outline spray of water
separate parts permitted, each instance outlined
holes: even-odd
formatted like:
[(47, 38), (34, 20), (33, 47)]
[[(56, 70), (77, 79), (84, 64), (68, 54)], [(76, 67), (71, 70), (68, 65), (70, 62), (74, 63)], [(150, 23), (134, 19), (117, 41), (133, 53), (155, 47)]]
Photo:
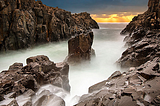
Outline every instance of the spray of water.
[[(69, 75), (69, 79), (71, 87), (71, 91), (70, 94), (66, 93), (65, 91), (52, 85), (46, 85), (40, 88), (40, 89), (32, 99), (33, 102), (35, 103), (37, 99), (41, 97), (43, 94), (46, 95), (53, 94), (65, 100), (65, 102), (66, 106), (72, 106), (78, 102), (80, 96), (84, 94), (88, 93), (88, 88), (93, 85), (101, 81), (106, 80), (114, 71), (118, 71), (122, 70), (118, 67), (117, 67), (115, 63), (120, 57), (125, 48), (122, 46), (124, 45), (123, 40), (124, 37), (119, 35), (120, 31), (124, 28), (127, 23), (107, 23), (99, 24), (101, 28), (102, 29), (94, 29), (93, 31), (95, 36), (94, 40), (93, 47), (94, 48), (96, 53), (96, 57), (94, 58), (89, 62), (85, 62), (76, 66), (70, 66)], [(40, 55), (44, 55), (48, 56), (51, 60), (57, 63), (63, 61), (67, 55), (68, 51), (67, 41), (62, 41), (64, 42), (56, 43), (52, 43), (46, 44), (25, 50), (14, 51), (0, 54), (0, 65), (1, 63), (0, 71), (8, 69), (8, 65), (9, 66), (15, 62), (20, 62), (24, 64), (25, 66), (25, 59), (32, 56)], [(53, 99), (48, 102), (53, 104), (54, 100), (57, 100), (55, 97), (53, 101)], [(60, 103), (62, 102), (58, 102), (56, 103)]]

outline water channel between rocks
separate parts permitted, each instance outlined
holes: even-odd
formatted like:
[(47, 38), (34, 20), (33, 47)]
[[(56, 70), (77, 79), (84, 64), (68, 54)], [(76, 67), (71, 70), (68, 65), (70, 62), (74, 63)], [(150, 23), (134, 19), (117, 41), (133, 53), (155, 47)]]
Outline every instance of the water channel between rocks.
[[(70, 66), (69, 73), (69, 79), (71, 87), (71, 93), (65, 98), (66, 104), (67, 106), (71, 106), (78, 101), (78, 97), (75, 95), (80, 96), (87, 93), (88, 93), (88, 88), (93, 85), (101, 81), (105, 80), (115, 71), (119, 71), (123, 70), (116, 66), (115, 62), (119, 59), (123, 51), (125, 50), (123, 41), (124, 37), (120, 35), (120, 31), (128, 24), (126, 23), (99, 23), (100, 29), (93, 29), (94, 35), (93, 47), (95, 51), (96, 55), (97, 56), (90, 61), (91, 62), (85, 62), (79, 65), (75, 66)], [(24, 50), (14, 51), (7, 51), (7, 53), (1, 53), (0, 56), (0, 71), (5, 70), (7, 70), (9, 66), (13, 64), (15, 62), (20, 62), (26, 65), (26, 62), (25, 62), (28, 57), (39, 55), (44, 55), (48, 56), (50, 60), (54, 61), (56, 63), (61, 62), (64, 60), (68, 53), (68, 46), (67, 41), (61, 41), (63, 42), (55, 43), (51, 43), (42, 45)], [(46, 89), (50, 88), (46, 85)], [(42, 88), (45, 89), (45, 87)]]

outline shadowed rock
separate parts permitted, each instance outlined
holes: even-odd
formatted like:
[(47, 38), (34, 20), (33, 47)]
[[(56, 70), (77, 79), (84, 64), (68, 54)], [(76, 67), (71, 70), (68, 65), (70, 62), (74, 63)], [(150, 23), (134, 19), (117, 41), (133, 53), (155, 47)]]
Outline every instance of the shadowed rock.
[(39, 94), (36, 95), (35, 101), (33, 101), (33, 105), (36, 106), (45, 106), (43, 105), (48, 106), (52, 105), (55, 106), (65, 106), (65, 103), (63, 99), (62, 98), (55, 95), (50, 92), (50, 91), (45, 90), (43, 91)]
[[(146, 106), (149, 105), (153, 105), (158, 106), (159, 104), (159, 100), (160, 90), (159, 92), (160, 86), (159, 87), (160, 82), (160, 78), (159, 69), (155, 71), (156, 70), (152, 67), (156, 67), (158, 63), (159, 65), (160, 59), (160, 58), (156, 58), (152, 60), (145, 63), (138, 67), (134, 67), (136, 68), (127, 72), (122, 73), (122, 74), (118, 72), (118, 71), (112, 74), (111, 77), (104, 81), (94, 85), (93, 86), (89, 88), (89, 94), (86, 94), (81, 97), (78, 104), (74, 106), (93, 106), (91, 105), (98, 106), (125, 106), (129, 104), (129, 105), (134, 106), (142, 105)], [(137, 70), (140, 69), (141, 67), (141, 70)]]
[(141, 65), (148, 61), (160, 56), (159, 54), (160, 50), (160, 35), (159, 31), (160, 25), (160, 5), (159, 0), (149, 0), (148, 5), (148, 10), (144, 13), (134, 17), (132, 20), (121, 33), (122, 35), (126, 35), (127, 34), (126, 38), (123, 40), (125, 41), (127, 46), (129, 46), (127, 50), (123, 52), (122, 56), (121, 57), (118, 61), (119, 64), (123, 67), (136, 67)]
[(79, 63), (85, 60), (90, 60), (93, 53), (91, 52), (93, 51), (92, 47), (93, 39), (94, 37), (93, 32), (87, 32), (89, 33), (84, 34), (86, 33), (82, 33), (71, 38), (68, 42), (68, 51), (69, 49), (68, 57), (66, 59), (67, 62), (72, 64)]
[(159, 0), (149, 0), (148, 5), (148, 10), (143, 14), (137, 16), (132, 19), (132, 20), (121, 33), (122, 34), (129, 34), (124, 40), (126, 41), (126, 45), (129, 46), (127, 50), (123, 52), (122, 56), (118, 61), (119, 64), (123, 67), (131, 67), (128, 71), (121, 74), (121, 73), (117, 71), (111, 75), (108, 79), (101, 82), (90, 87), (89, 90), (89, 94), (86, 94), (81, 97), (78, 104), (74, 106), (129, 106), (127, 105), (136, 106), (148, 106), (150, 105), (159, 106), (160, 102), (159, 96), (160, 94), (160, 59), (159, 50), (160, 52), (160, 35), (159, 31), (160, 25), (160, 20), (159, 22), (160, 17)]
[(86, 31), (90, 30), (92, 28), (99, 28), (98, 24), (90, 17), (90, 14), (85, 12), (77, 14), (71, 14), (71, 12), (66, 11), (62, 9), (51, 7), (44, 5), (41, 1), (29, 0), (1, 0), (0, 3), (0, 51), (21, 49), (30, 47), (36, 44), (43, 43), (58, 41), (70, 38), (73, 34), (78, 34), (81, 30)]
[[(9, 70), (5, 71), (2, 71), (0, 74), (0, 99), (2, 102), (0, 104), (3, 103), (5, 103), (5, 100), (3, 99), (10, 98), (15, 98), (17, 97), (17, 100), (19, 104), (19, 102), (18, 100), (24, 97), (30, 97), (39, 89), (41, 85), (47, 84), (51, 84), (59, 87), (62, 88), (68, 92), (70, 91), (70, 87), (68, 78), (69, 66), (67, 63), (61, 63), (55, 64), (54, 62), (50, 61), (48, 57), (43, 55), (38, 55), (40, 56), (31, 57), (27, 59), (27, 65), (25, 66), (24, 67), (22, 63), (14, 63), (14, 64), (10, 66)], [(31, 100), (29, 99), (27, 100), (25, 104), (31, 104)], [(22, 97), (19, 97), (18, 98), (19, 94), (21, 96), (22, 94)], [(17, 103), (15, 102), (13, 101), (13, 103)], [(3, 100), (4, 100), (4, 102), (2, 101)]]

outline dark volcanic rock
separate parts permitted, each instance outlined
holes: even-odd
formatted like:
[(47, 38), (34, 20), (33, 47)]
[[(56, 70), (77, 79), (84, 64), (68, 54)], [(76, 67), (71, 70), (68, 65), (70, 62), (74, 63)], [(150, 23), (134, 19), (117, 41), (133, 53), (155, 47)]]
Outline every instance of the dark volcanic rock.
[[(37, 91), (40, 87), (42, 85), (47, 84), (51, 84), (59, 87), (69, 92), (70, 91), (70, 87), (68, 78), (69, 66), (67, 63), (61, 63), (55, 64), (54, 62), (50, 61), (48, 57), (43, 55), (38, 55), (40, 56), (31, 57), (27, 59), (27, 65), (23, 67), (23, 64), (21, 63), (15, 63), (11, 66), (10, 66), (9, 70), (5, 71), (2, 71), (0, 74), (0, 100), (3, 100), (7, 98), (13, 98), (17, 97), (22, 94), (25, 96), (30, 96), (34, 95), (35, 91)], [(26, 102), (26, 104), (30, 104), (31, 102), (30, 100)], [(10, 102), (16, 103), (14, 100)], [(1, 103), (3, 103), (2, 101)], [(7, 95), (9, 96), (6, 96)]]
[(159, 68), (156, 68), (156, 71), (154, 67), (157, 67), (157, 64), (160, 64), (160, 58), (156, 58), (151, 61), (146, 62), (146, 63), (141, 65), (141, 66), (135, 68), (135, 70), (130, 71), (122, 73), (122, 74), (117, 71), (111, 77), (104, 81), (100, 83), (94, 85), (89, 89), (90, 94), (83, 95), (80, 100), (78, 104), (74, 106), (93, 106), (91, 105), (98, 106), (127, 106), (128, 104), (132, 106), (137, 106), (141, 105), (145, 106), (152, 105), (158, 106), (160, 102), (159, 103), (160, 88), (159, 83), (160, 85), (160, 77)]
[(87, 32), (89, 33), (84, 34), (86, 33), (82, 33), (78, 35), (71, 38), (68, 42), (68, 49), (69, 51), (68, 56), (66, 60), (67, 62), (72, 63), (78, 63), (84, 60), (89, 60), (91, 59), (92, 51), (92, 47), (91, 47), (93, 42), (93, 38), (94, 38), (93, 32)]
[(159, 31), (160, 25), (160, 12), (159, 0), (149, 0), (148, 5), (148, 9), (145, 13), (134, 17), (132, 20), (121, 33), (122, 34), (130, 34), (125, 38), (126, 44), (130, 47), (124, 52), (123, 52), (122, 56), (118, 61), (122, 67), (133, 67), (138, 66), (146, 62), (147, 61), (152, 59), (156, 57), (160, 57), (159, 53), (160, 51), (160, 35)]
[(40, 43), (45, 43), (49, 42), (58, 41), (69, 38), (73, 35), (80, 32), (81, 30), (86, 31), (90, 30), (92, 28), (99, 28), (97, 23), (90, 17), (90, 14), (86, 13), (86, 12), (78, 14), (70, 14), (72, 13), (58, 8), (50, 7), (49, 7), (45, 5), (40, 1), (30, 0), (1, 0), (0, 3), (0, 49), (1, 51), (8, 50), (15, 50), (30, 47), (35, 44)]

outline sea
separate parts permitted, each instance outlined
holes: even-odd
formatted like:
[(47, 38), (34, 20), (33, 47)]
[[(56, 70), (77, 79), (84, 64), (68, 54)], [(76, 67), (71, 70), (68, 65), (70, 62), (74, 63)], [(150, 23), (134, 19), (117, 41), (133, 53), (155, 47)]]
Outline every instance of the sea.
[[(94, 39), (92, 47), (95, 50), (96, 56), (92, 58), (90, 62), (85, 62), (78, 65), (70, 65), (69, 72), (69, 81), (71, 88), (70, 94), (60, 88), (56, 87), (52, 85), (45, 85), (41, 87), (39, 91), (37, 91), (36, 95), (32, 98), (32, 102), (34, 103), (40, 95), (39, 94), (45, 90), (47, 90), (65, 100), (65, 102), (66, 106), (72, 106), (78, 103), (80, 96), (81, 96), (88, 93), (88, 88), (93, 85), (97, 83), (107, 79), (110, 75), (116, 71), (124, 71), (118, 65), (117, 67), (116, 61), (120, 58), (122, 53), (125, 49), (123, 40), (125, 36), (120, 35), (120, 33), (125, 27), (128, 23), (98, 23), (100, 28), (101, 29), (93, 29), (94, 35)], [(66, 41), (60, 41), (62, 42), (50, 43), (44, 44), (30, 48), (23, 50), (13, 51), (1, 52), (0, 55), (0, 71), (6, 70), (10, 67), (9, 66), (16, 62), (24, 63), (23, 64), (25, 67), (26, 63), (26, 59), (29, 57), (39, 55), (44, 55), (48, 56), (50, 60), (56, 63), (62, 62), (66, 57), (68, 54), (68, 42)], [(51, 102), (46, 103), (45, 106), (51, 106), (52, 102), (54, 102), (54, 100), (50, 100)], [(20, 105), (22, 100), (24, 103), (24, 100), (18, 99)], [(58, 103), (53, 105), (55, 106), (60, 106)]]

